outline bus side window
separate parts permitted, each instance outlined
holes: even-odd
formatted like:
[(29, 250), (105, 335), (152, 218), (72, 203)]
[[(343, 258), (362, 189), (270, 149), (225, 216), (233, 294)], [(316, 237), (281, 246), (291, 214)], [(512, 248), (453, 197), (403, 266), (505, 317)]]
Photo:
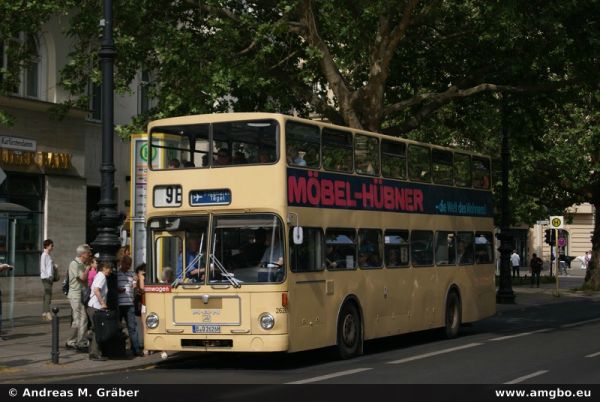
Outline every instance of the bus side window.
[(374, 176), (379, 176), (379, 147), (377, 138), (363, 135), (355, 134), (354, 149), (355, 167), (356, 173)]
[(475, 235), (475, 260), (477, 264), (481, 264), (492, 263), (494, 259), (493, 234), (489, 232), (477, 232)]
[(438, 231), (436, 234), (436, 246), (435, 253), (436, 265), (454, 265), (456, 260), (456, 255), (455, 236), (454, 232)]
[(324, 269), (325, 265), (323, 261), (323, 236), (321, 228), (313, 228), (303, 227), (303, 243), (299, 245), (295, 245), (292, 239), (293, 237), (293, 228), (290, 228), (289, 236), (290, 238), (289, 244), (291, 245), (291, 270), (294, 272), (306, 272), (321, 271)]
[(486, 158), (472, 157), (472, 169), (473, 183), (473, 187), (481, 189), (490, 189), (490, 160)]
[(318, 126), (297, 123), (289, 120), (286, 124), (286, 156), (288, 165), (312, 168), (319, 168), (320, 164), (320, 131)]
[(432, 157), (433, 167), (432, 171), (433, 175), (433, 182), (437, 184), (449, 185), (453, 185), (453, 155), (451, 151), (442, 150), (436, 149), (432, 149)]
[(457, 248), (456, 253), (457, 257), (457, 261), (459, 265), (468, 265), (473, 264), (474, 260), (474, 249), (473, 247), (474, 237), (472, 232), (458, 232), (457, 237)]
[(414, 266), (432, 266), (434, 261), (433, 256), (433, 231), (426, 231), (414, 230), (411, 234), (411, 258)]
[(406, 145), (405, 143), (388, 140), (382, 140), (381, 147), (381, 155), (382, 173), (384, 177), (402, 179), (406, 178)]
[(358, 263), (360, 268), (377, 268), (382, 267), (381, 248), (380, 246), (381, 242), (381, 231), (376, 229), (359, 229), (359, 236)]
[(352, 142), (352, 134), (349, 132), (324, 128), (322, 132), (322, 141), (323, 167), (327, 170), (351, 173), (353, 166), (352, 151), (353, 153)]
[(385, 264), (387, 268), (399, 267), (408, 267), (410, 262), (409, 253), (409, 230), (385, 230), (384, 242)]
[(340, 229), (335, 228), (326, 230), (326, 257), (325, 255), (328, 270), (345, 269), (352, 269), (356, 268), (356, 233), (354, 229)]
[(409, 145), (408, 158), (409, 178), (412, 180), (422, 182), (431, 182), (431, 150), (429, 147), (414, 145)]
[(455, 185), (459, 187), (471, 187), (471, 167), (470, 156), (466, 154), (456, 153), (454, 155), (454, 173)]

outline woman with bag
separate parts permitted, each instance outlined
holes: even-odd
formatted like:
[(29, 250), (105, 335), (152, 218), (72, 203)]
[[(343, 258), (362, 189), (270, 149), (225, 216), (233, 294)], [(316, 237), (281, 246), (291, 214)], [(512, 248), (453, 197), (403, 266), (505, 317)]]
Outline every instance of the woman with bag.
[(108, 263), (103, 263), (101, 268), (96, 275), (91, 287), (92, 290), (90, 299), (87, 308), (87, 312), (92, 324), (92, 337), (89, 352), (89, 359), (96, 361), (104, 361), (107, 359), (102, 354), (99, 344), (111, 337), (106, 334), (111, 331), (111, 322), (108, 320), (101, 322), (99, 327), (100, 318), (107, 313), (107, 299), (108, 288), (106, 278), (112, 273), (112, 266)]
[(56, 265), (53, 262), (51, 255), (54, 247), (54, 242), (50, 239), (46, 239), (43, 243), (44, 250), (40, 258), (40, 276), (43, 286), (44, 291), (43, 298), (43, 308), (42, 319), (46, 321), (51, 321), (52, 317), (50, 310), (53, 283), (59, 280), (58, 270)]

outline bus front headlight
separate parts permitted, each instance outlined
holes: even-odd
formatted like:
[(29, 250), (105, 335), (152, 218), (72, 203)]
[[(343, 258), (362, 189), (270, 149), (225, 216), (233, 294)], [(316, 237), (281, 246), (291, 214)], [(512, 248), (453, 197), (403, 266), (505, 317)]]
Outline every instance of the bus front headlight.
[(264, 313), (260, 315), (259, 320), (260, 325), (263, 329), (268, 330), (272, 329), (274, 326), (275, 321), (273, 316), (268, 313)]
[(155, 313), (152, 313), (148, 314), (145, 321), (146, 321), (146, 326), (150, 329), (154, 329), (158, 327), (159, 323), (159, 318), (157, 314)]

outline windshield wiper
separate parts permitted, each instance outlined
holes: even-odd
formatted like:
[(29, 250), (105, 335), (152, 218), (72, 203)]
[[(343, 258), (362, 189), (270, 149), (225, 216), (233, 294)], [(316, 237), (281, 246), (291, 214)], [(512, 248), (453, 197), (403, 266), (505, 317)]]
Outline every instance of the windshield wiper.
[(233, 273), (228, 272), (221, 262), (217, 258), (215, 255), (216, 239), (216, 233), (213, 242), (213, 248), (212, 252), (210, 256), (211, 262), (211, 275), (212, 273), (212, 269), (215, 265), (220, 272), (222, 276), (226, 278), (229, 283), (234, 287), (237, 288), (241, 287), (240, 281), (235, 278)]

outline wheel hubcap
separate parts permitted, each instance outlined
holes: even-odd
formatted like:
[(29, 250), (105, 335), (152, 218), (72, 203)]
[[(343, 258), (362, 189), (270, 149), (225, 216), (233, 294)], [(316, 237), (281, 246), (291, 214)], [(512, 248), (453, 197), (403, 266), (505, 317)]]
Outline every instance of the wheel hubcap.
[(344, 320), (343, 327), (343, 340), (346, 345), (350, 346), (354, 344), (356, 337), (356, 323), (354, 317), (351, 315), (347, 315)]

